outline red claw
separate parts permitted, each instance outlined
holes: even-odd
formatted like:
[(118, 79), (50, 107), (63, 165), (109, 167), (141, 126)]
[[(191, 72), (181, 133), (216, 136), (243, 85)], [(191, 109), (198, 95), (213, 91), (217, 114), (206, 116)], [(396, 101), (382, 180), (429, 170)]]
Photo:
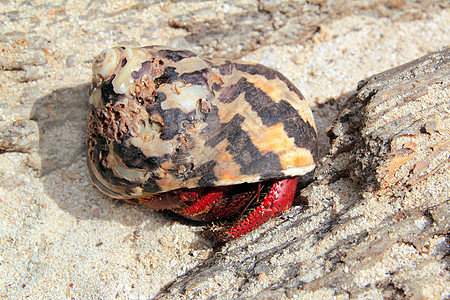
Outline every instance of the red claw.
[(270, 191), (258, 207), (248, 216), (243, 220), (233, 225), (229, 228), (225, 230), (225, 239), (229, 240), (234, 239), (255, 229), (271, 219), (281, 215), (281, 213), (290, 208), (293, 202), (297, 186), (298, 178), (294, 178), (284, 179), (275, 181)]
[(194, 220), (209, 221), (221, 221), (229, 219), (237, 215), (245, 215), (246, 210), (250, 203), (254, 201), (260, 204), (250, 214), (243, 218), (228, 225), (213, 234), (221, 241), (226, 241), (234, 239), (255, 229), (269, 220), (280, 215), (283, 212), (291, 207), (297, 186), (298, 177), (285, 179), (275, 180), (270, 190), (261, 202), (260, 198), (260, 184), (243, 185), (223, 187), (218, 187), (190, 189), (182, 189), (171, 192), (171, 197), (184, 204), (181, 208), (172, 208), (173, 211), (183, 216)]

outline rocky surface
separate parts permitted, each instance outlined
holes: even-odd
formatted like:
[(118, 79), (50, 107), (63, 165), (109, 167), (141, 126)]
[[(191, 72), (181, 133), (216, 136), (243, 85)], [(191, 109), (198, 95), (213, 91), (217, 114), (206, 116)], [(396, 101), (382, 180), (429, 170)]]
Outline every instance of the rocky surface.
[[(449, 80), (448, 49), (395, 69), (380, 73), (450, 44), (449, 4), (443, 1), (365, 1), (355, 6), (353, 1), (249, 1), (146, 1), (119, 1), (108, 4), (85, 1), (56, 3), (52, 1), (22, 2), (4, 1), (0, 3), (0, 177), (0, 295), (7, 298), (210, 298), (382, 298), (448, 298), (450, 294), (449, 249)], [(299, 87), (313, 108), (319, 133), (321, 162), (315, 175), (315, 181), (303, 190), (294, 207), (281, 217), (236, 241), (220, 246), (202, 235), (204, 224), (190, 222), (164, 212), (154, 212), (105, 197), (92, 186), (87, 173), (85, 151), (87, 97), (92, 59), (103, 49), (117, 44), (140, 45), (158, 44), (191, 49), (203, 55), (237, 58), (262, 63), (281, 71)]]

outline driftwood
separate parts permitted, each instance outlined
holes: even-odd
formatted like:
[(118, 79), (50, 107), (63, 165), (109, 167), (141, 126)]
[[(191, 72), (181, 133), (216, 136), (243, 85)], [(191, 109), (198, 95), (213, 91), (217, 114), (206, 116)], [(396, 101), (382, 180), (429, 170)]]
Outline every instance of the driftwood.
[(450, 296), (448, 267), (449, 253), (448, 238), (450, 227), (450, 50), (444, 49), (401, 66), (373, 76), (359, 83), (356, 93), (350, 97), (328, 133), (333, 144), (330, 152), (320, 163), (315, 173), (315, 181), (302, 191), (301, 199), (310, 201), (308, 207), (296, 207), (282, 217), (243, 238), (227, 245), (212, 257), (168, 287), (159, 297), (168, 299), (177, 296), (191, 298), (214, 296), (227, 299), (254, 297), (258, 299), (273, 298), (309, 297), (313, 298), (339, 296), (343, 297), (402, 298), (444, 298)]

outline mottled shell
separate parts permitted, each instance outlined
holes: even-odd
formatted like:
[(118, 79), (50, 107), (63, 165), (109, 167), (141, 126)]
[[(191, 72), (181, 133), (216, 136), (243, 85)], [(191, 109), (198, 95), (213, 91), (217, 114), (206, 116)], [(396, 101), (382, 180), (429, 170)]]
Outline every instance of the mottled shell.
[(180, 188), (229, 185), (302, 175), (313, 170), (317, 156), (317, 136), (312, 114), (300, 91), (286, 78), (277, 71), (258, 64), (225, 60), (206, 60), (189, 51), (179, 51), (157, 46), (138, 48), (120, 47), (104, 50), (95, 60), (93, 67), (93, 85), (89, 101), (88, 122), (88, 162), (91, 178), (102, 191), (115, 198), (138, 198)]

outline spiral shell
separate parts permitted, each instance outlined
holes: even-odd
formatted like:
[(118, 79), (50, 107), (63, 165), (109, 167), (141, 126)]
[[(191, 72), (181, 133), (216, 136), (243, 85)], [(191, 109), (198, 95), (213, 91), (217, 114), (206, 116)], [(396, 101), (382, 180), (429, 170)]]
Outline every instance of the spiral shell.
[(93, 66), (93, 80), (88, 113), (88, 164), (92, 180), (103, 192), (113, 197), (123, 199), (144, 197), (180, 188), (232, 185), (302, 175), (314, 169), (317, 156), (317, 136), (312, 113), (300, 92), (290, 81), (277, 71), (258, 64), (226, 60), (206, 60), (187, 50), (174, 50), (157, 46), (138, 48), (120, 47), (104, 50), (96, 59)]

